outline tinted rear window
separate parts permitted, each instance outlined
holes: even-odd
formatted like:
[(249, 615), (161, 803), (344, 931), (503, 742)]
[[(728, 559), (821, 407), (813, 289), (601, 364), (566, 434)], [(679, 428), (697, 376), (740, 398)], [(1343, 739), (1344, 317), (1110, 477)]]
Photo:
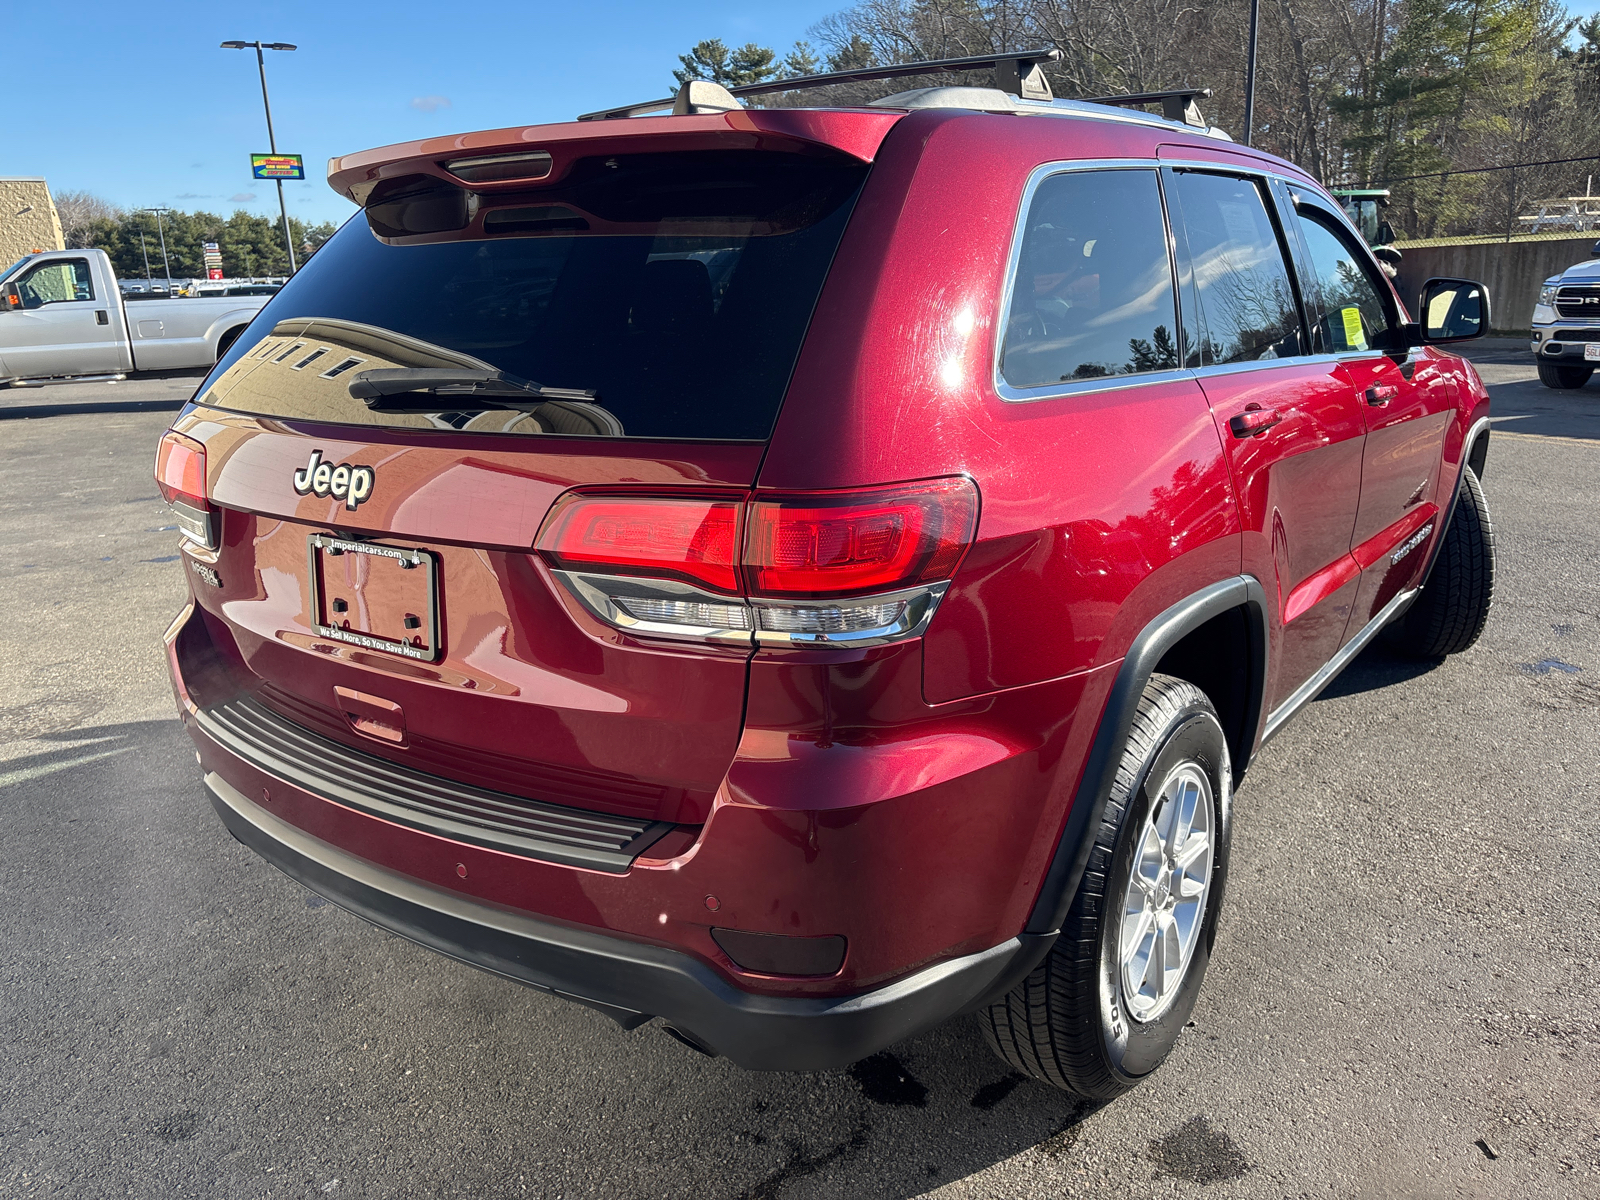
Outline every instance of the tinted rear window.
[[(580, 159), (560, 182), (519, 193), (421, 199), (369, 204), (374, 221), (357, 215), (273, 299), (207, 380), (206, 404), (272, 416), (394, 428), (451, 429), (496, 433), (755, 440), (769, 436), (807, 325), (866, 169), (855, 161), (756, 151)], [(349, 383), (366, 371), (400, 367), (494, 372), (547, 387), (593, 391), (593, 401), (522, 402), (512, 411), (433, 394), (411, 408), (437, 404), (438, 412), (377, 412), (349, 394)], [(405, 235), (463, 221), (462, 231)]]

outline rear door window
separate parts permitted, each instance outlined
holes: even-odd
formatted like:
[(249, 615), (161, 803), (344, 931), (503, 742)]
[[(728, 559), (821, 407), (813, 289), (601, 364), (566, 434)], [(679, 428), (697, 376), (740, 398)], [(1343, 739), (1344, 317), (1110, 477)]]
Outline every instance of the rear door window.
[[(578, 160), (564, 180), (523, 193), (439, 195), (436, 180), (398, 201), (369, 204), (371, 222), (358, 214), (273, 298), (208, 380), (205, 403), (269, 416), (398, 428), (653, 438), (759, 440), (768, 438), (809, 321), (867, 167), (854, 160), (744, 151), (625, 156)], [(444, 388), (370, 402), (351, 394), (367, 371), (486, 373), (498, 381), (489, 389)], [(530, 384), (567, 393), (555, 398), (517, 390)]]
[(1017, 389), (1178, 368), (1176, 308), (1164, 219), (1156, 171), (1140, 169), (1070, 171), (1048, 177), (1037, 188), (1026, 212), (1006, 319), (1000, 369), (1003, 382)]
[(1174, 171), (1169, 198), (1175, 207), (1174, 224), (1183, 231), (1198, 301), (1202, 337), (1198, 365), (1207, 366), (1298, 356), (1306, 353), (1299, 310), (1280, 239), (1271, 220), (1262, 183), (1251, 178), (1191, 171)]

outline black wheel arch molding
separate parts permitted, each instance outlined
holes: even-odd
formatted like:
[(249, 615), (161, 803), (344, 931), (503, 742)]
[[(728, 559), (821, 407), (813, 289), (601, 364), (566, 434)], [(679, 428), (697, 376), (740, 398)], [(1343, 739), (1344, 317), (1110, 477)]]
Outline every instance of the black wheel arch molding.
[(1024, 931), (1031, 935), (1053, 935), (1061, 926), (1082, 879), (1121, 755), (1147, 682), (1168, 653), (1190, 634), (1216, 618), (1238, 608), (1245, 612), (1250, 650), (1243, 736), (1230, 745), (1235, 782), (1241, 777), (1259, 743), (1263, 719), (1269, 653), (1267, 592), (1258, 578), (1243, 574), (1212, 583), (1165, 609), (1141, 630), (1126, 652), (1104, 707), (1068, 816)]

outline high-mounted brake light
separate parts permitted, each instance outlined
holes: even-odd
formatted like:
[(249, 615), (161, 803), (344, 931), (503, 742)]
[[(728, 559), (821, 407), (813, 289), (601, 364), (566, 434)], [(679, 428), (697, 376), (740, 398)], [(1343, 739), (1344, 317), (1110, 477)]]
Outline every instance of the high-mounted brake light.
[(922, 633), (974, 535), (979, 495), (970, 480), (959, 478), (840, 492), (758, 496), (754, 498), (567, 495), (557, 503), (535, 543), (562, 581), (594, 615), (619, 628), (643, 635), (738, 643), (826, 646), (883, 644)]
[(155, 479), (163, 497), (172, 509), (180, 532), (188, 540), (209, 549), (216, 549), (216, 515), (206, 497), (206, 474), (205, 449), (199, 442), (169, 430), (159, 443), (155, 467)]

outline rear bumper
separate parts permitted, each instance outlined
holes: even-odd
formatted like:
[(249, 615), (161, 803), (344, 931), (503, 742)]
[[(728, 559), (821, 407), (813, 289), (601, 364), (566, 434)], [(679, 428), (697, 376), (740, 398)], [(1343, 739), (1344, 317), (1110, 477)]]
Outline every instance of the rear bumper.
[(942, 962), (881, 989), (841, 998), (776, 998), (739, 991), (690, 954), (550, 922), (479, 903), (388, 870), (331, 846), (273, 815), (213, 772), (204, 777), (214, 808), (235, 837), (293, 879), (379, 927), (468, 964), (604, 1011), (629, 1029), (657, 1016), (692, 1040), (748, 1069), (802, 1071), (840, 1068), (1009, 990), (1047, 951), (1055, 935), (1023, 935), (982, 952)]

